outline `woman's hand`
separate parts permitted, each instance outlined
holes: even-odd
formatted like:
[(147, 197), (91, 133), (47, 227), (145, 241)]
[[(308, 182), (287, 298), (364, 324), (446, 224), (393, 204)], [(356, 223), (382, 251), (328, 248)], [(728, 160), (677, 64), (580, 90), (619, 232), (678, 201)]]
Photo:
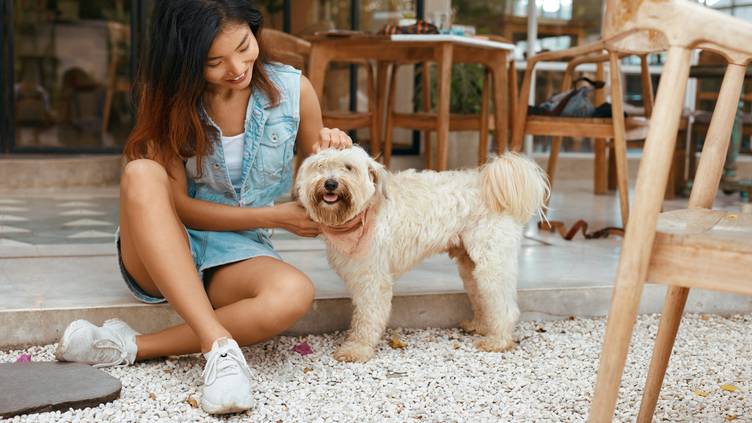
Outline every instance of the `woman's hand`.
[(304, 208), (297, 202), (287, 202), (273, 206), (273, 221), (274, 227), (278, 227), (289, 231), (299, 236), (308, 237), (315, 237), (321, 233), (319, 224), (311, 220), (308, 216)]
[(313, 147), (313, 152), (316, 153), (328, 148), (340, 149), (352, 148), (352, 139), (348, 136), (346, 132), (336, 128), (331, 129), (329, 128), (322, 128), (319, 134), (318, 140)]

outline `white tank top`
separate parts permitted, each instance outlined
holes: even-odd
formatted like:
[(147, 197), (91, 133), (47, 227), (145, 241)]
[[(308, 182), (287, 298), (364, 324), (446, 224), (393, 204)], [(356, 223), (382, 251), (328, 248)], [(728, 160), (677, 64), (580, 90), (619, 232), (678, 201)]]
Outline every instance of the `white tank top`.
[(236, 190), (239, 190), (242, 182), (242, 167), (244, 147), (244, 133), (228, 137), (222, 135), (222, 143), (225, 159), (225, 163), (232, 183)]

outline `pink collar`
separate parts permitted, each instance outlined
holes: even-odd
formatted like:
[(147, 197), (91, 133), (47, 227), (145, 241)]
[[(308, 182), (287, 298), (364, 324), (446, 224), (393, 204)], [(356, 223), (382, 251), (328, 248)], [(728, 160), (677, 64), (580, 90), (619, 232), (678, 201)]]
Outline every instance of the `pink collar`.
[(372, 204), (349, 221), (337, 226), (322, 226), (321, 229), (323, 234), (330, 245), (342, 254), (353, 257), (360, 257), (366, 253), (367, 246), (372, 236), (373, 216), (377, 209), (377, 204)]

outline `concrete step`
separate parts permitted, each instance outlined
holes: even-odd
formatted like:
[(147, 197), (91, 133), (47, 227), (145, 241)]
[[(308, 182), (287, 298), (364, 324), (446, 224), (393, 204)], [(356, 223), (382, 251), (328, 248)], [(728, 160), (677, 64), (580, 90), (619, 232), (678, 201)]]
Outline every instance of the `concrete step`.
[[(82, 318), (98, 323), (112, 317), (121, 317), (142, 333), (154, 332), (182, 321), (170, 305), (144, 305), (132, 298), (120, 278), (111, 243), (72, 246), (0, 247), (0, 348), (56, 342), (69, 322)], [(518, 300), (523, 319), (560, 319), (607, 315), (619, 246), (619, 240), (581, 241), (575, 244), (557, 243), (556, 239), (534, 236), (525, 240), (521, 256)], [(471, 309), (453, 262), (447, 256), (434, 256), (396, 282), (390, 327), (456, 327), (460, 321), (471, 317)], [(348, 294), (343, 284), (326, 263), (322, 243), (317, 240), (282, 239), (274, 242), (283, 258), (310, 276), (316, 283), (317, 297), (311, 311), (289, 330), (288, 334), (313, 334), (348, 329), (352, 310)], [(727, 315), (752, 312), (752, 298), (702, 291), (692, 291), (686, 311)], [(660, 311), (665, 290), (662, 286), (646, 285), (640, 313), (655, 313)]]
[[(151, 333), (183, 322), (170, 305), (127, 304), (110, 306), (6, 310), (0, 311), (0, 348), (5, 349), (57, 342), (67, 324), (76, 319), (85, 319), (100, 324), (111, 317), (120, 317), (142, 333)], [(518, 289), (518, 300), (521, 311), (521, 320), (556, 320), (607, 315), (612, 286), (594, 287), (526, 289)], [(433, 293), (428, 290), (423, 294), (411, 294), (399, 293), (394, 297), (389, 327), (410, 328), (440, 328), (457, 327), (459, 322), (472, 316), (470, 305), (464, 292)], [(311, 310), (285, 333), (291, 335), (317, 334), (349, 329), (352, 307), (349, 298), (317, 298)], [(745, 297), (706, 291), (693, 290), (690, 295), (685, 312), (722, 315), (745, 314), (752, 313), (752, 300)], [(661, 312), (666, 287), (646, 284), (639, 310), (640, 314)]]
[(56, 155), (52, 156), (26, 155), (10, 155), (8, 156), (0, 156), (0, 189), (5, 190), (31, 188), (50, 188), (87, 187), (107, 186), (117, 184), (120, 178), (121, 164), (121, 155), (84, 155), (78, 156)]

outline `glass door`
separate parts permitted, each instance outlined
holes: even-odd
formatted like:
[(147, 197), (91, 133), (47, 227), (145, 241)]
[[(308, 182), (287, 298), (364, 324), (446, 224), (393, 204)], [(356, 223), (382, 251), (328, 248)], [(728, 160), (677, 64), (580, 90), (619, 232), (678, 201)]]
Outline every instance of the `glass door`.
[(3, 0), (9, 18), (10, 33), (3, 43), (10, 51), (6, 53), (12, 64), (3, 66), (10, 81), (5, 81), (6, 99), (10, 99), (3, 109), (10, 111), (10, 125), (6, 124), (5, 147), (13, 152), (119, 152), (132, 126), (130, 99), (131, 71), (131, 4), (132, 0)]

